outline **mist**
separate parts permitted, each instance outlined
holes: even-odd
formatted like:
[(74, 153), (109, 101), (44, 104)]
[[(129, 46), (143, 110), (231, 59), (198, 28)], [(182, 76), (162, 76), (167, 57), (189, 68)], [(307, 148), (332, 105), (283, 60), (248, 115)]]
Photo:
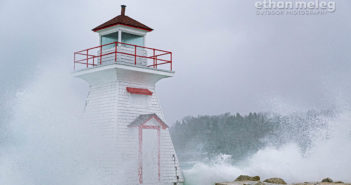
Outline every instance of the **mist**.
[(351, 86), (347, 81), (350, 77), (350, 55), (348, 51), (351, 42), (349, 34), (351, 30), (350, 20), (350, 2), (346, 0), (336, 0), (336, 12), (323, 16), (257, 16), (254, 1), (235, 1), (225, 0), (220, 3), (213, 1), (177, 1), (173, 2), (156, 0), (145, 2), (133, 1), (63, 1), (59, 2), (38, 0), (25, 2), (5, 0), (1, 2), (0, 19), (6, 29), (1, 30), (0, 38), (4, 44), (0, 45), (2, 55), (0, 72), (2, 76), (0, 83), (3, 88), (0, 92), (0, 101), (14, 98), (16, 90), (32, 80), (32, 75), (36, 67), (50, 60), (55, 60), (73, 69), (73, 52), (99, 45), (97, 35), (91, 29), (119, 14), (121, 4), (127, 4), (126, 14), (155, 29), (146, 37), (146, 46), (172, 51), (174, 55), (174, 63), (175, 77), (160, 82), (157, 88), (167, 121), (173, 123), (186, 115), (209, 114), (220, 114), (226, 112), (239, 112), (243, 113), (265, 111), (271, 111), (280, 105), (274, 105), (275, 101), (288, 105), (293, 111), (315, 109), (333, 109), (351, 101), (349, 97)]
[[(329, 110), (338, 113), (331, 119), (319, 120), (326, 125), (323, 129), (309, 128), (310, 146), (303, 150), (299, 142), (293, 141), (277, 144), (272, 137), (266, 138), (264, 146), (257, 151), (248, 154), (238, 162), (234, 163), (231, 155), (222, 153), (206, 161), (200, 157), (192, 166), (185, 168), (184, 173), (188, 185), (209, 185), (219, 181), (232, 181), (240, 174), (257, 175), (265, 177), (279, 176), (290, 182), (316, 181), (327, 176), (344, 181), (351, 181), (349, 173), (351, 164), (350, 158), (351, 102), (351, 56), (349, 50), (351, 42), (350, 2), (346, 0), (336, 0), (336, 12), (323, 16), (257, 16), (253, 0), (196, 1), (111, 1), (46, 1), (42, 0), (26, 1), (1, 0), (0, 4), (1, 38), (0, 82), (0, 184), (17, 185), (60, 184), (71, 185), (95, 185), (103, 181), (100, 166), (94, 161), (99, 153), (108, 150), (109, 143), (100, 142), (101, 138), (82, 116), (88, 89), (87, 84), (72, 77), (73, 67), (73, 52), (98, 45), (98, 36), (91, 29), (117, 15), (121, 4), (127, 4), (126, 14), (156, 29), (147, 36), (146, 46), (173, 51), (175, 77), (160, 82), (157, 86), (157, 91), (167, 122), (170, 126), (187, 116), (218, 115), (225, 113), (271, 112), (286, 115), (313, 110)], [(280, 137), (288, 137), (289, 133), (280, 133)]]
[(82, 117), (85, 93), (81, 94), (74, 90), (75, 82), (67, 68), (61, 65), (57, 65), (57, 61), (51, 61), (43, 65), (36, 71), (32, 81), (28, 83), (20, 90), (16, 92), (16, 97), (12, 104), (12, 115), (8, 122), (4, 124), (2, 136), (0, 159), (1, 166), (0, 171), (0, 184), (26, 185), (49, 184), (96, 184), (100, 183), (99, 170), (99, 166), (94, 162), (97, 156), (97, 151), (103, 151), (106, 143), (101, 142), (98, 131), (91, 129), (86, 121)]
[[(291, 141), (284, 144), (276, 145), (271, 142), (275, 139), (267, 140), (266, 146), (238, 163), (233, 164), (231, 156), (223, 154), (216, 157), (209, 162), (197, 162), (190, 168), (184, 171), (185, 175), (188, 179), (187, 184), (198, 184), (209, 185), (218, 182), (232, 181), (238, 176), (244, 174), (253, 176), (260, 175), (262, 179), (273, 177), (279, 177), (285, 179), (288, 183), (307, 182), (316, 182), (326, 177), (330, 177), (339, 181), (347, 182), (351, 181), (350, 172), (351, 161), (349, 156), (351, 155), (351, 147), (349, 143), (351, 139), (351, 118), (350, 111), (346, 110), (332, 119), (326, 118), (326, 126), (322, 129), (313, 127), (308, 130), (311, 132), (312, 141), (311, 145), (304, 152), (301, 145), (296, 142)], [(299, 134), (290, 130), (291, 134)]]

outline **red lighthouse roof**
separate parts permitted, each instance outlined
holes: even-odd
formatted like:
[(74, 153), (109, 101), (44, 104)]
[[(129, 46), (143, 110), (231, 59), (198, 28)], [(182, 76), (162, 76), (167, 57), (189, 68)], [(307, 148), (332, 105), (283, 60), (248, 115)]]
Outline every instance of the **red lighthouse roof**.
[(126, 7), (125, 5), (122, 5), (121, 11), (121, 15), (119, 15), (112, 19), (98, 26), (93, 29), (91, 29), (95, 32), (112, 26), (121, 25), (132, 27), (148, 31), (152, 31), (153, 29), (133, 19), (128, 16), (125, 15), (125, 11)]

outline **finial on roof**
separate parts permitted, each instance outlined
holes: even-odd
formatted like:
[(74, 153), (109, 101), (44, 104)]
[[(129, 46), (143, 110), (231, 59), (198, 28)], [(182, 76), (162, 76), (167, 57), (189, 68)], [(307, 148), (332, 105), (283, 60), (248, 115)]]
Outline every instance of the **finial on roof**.
[(125, 13), (126, 5), (121, 5), (121, 15), (125, 15)]

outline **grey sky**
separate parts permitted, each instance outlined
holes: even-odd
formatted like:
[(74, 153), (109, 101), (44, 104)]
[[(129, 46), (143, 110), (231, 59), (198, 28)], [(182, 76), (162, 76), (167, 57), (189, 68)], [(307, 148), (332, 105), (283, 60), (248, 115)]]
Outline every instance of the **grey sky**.
[[(0, 37), (1, 43), (0, 47), (1, 57), (0, 102), (12, 98), (18, 88), (29, 81), (40, 64), (51, 61), (60, 61), (66, 64), (69, 70), (73, 65), (72, 59), (74, 51), (98, 45), (98, 37), (91, 29), (119, 14), (122, 3), (127, 5), (126, 14), (153, 28), (146, 41), (147, 46), (173, 51), (176, 74), (174, 78), (161, 81), (158, 85), (158, 95), (168, 120), (172, 122), (187, 115), (208, 114), (217, 114), (227, 112), (271, 111), (283, 106), (292, 107), (300, 110), (313, 108), (318, 109), (332, 108), (351, 103), (350, 93), (351, 61), (350, 47), (351, 43), (351, 2), (347, 0), (336, 0), (336, 12), (328, 15), (308, 16), (257, 16), (254, 4), (257, 0), (187, 1), (156, 0), (140, 1), (133, 0), (123, 1), (112, 0), (94, 1), (52, 1), (44, 0), (20, 1), (0, 0), (0, 20), (1, 24)], [(78, 82), (78, 90), (86, 91), (82, 82)]]

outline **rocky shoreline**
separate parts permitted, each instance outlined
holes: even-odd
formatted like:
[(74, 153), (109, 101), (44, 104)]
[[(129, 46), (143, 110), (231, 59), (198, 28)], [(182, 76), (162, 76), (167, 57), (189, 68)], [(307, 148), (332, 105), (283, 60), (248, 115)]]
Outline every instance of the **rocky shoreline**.
[[(240, 176), (236, 178), (233, 182), (222, 182), (214, 184), (216, 185), (286, 185), (289, 183), (286, 183), (283, 179), (279, 178), (272, 178), (266, 179), (262, 181), (261, 180), (259, 176), (254, 176), (240, 175)], [(341, 181), (335, 181), (335, 182), (330, 178), (326, 178), (319, 182), (310, 182), (296, 183), (292, 183), (288, 185), (351, 185), (351, 183), (345, 183)]]

